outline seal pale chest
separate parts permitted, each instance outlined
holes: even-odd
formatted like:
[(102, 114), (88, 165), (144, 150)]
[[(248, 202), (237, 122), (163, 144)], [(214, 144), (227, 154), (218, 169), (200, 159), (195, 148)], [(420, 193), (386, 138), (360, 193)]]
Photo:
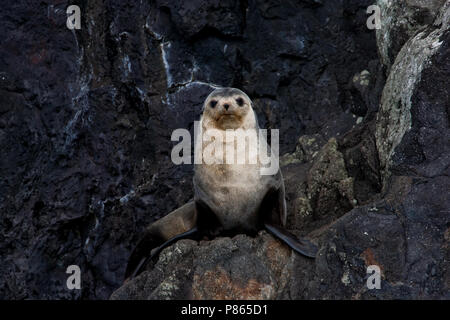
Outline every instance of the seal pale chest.
[[(259, 206), (265, 193), (270, 186), (260, 172), (261, 164), (258, 155), (258, 127), (254, 113), (249, 106), (244, 106), (244, 101), (241, 106), (236, 102), (237, 98), (229, 97), (229, 99), (222, 99), (214, 104), (214, 111), (205, 111), (200, 123), (201, 129), (196, 140), (196, 152), (202, 153), (203, 163), (195, 166), (194, 185), (195, 199), (204, 203), (213, 210), (220, 223), (221, 230), (229, 231), (234, 230), (244, 232), (255, 232), (258, 228), (257, 223)], [(214, 119), (220, 119), (224, 112), (232, 118), (220, 123)], [(204, 108), (212, 107), (211, 100)], [(240, 142), (243, 146), (242, 150), (237, 150)], [(248, 108), (245, 112), (239, 109)], [(239, 116), (233, 116), (239, 111)], [(228, 105), (227, 109), (223, 105)]]

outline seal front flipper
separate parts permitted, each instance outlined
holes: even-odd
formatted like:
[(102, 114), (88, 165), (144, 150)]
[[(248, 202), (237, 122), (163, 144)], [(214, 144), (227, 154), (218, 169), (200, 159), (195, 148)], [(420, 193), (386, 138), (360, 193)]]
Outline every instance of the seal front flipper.
[(186, 232), (176, 236), (168, 240), (158, 247), (156, 249), (152, 250), (149, 256), (147, 254), (147, 257), (143, 256), (139, 259), (139, 262), (135, 268), (130, 268), (131, 270), (126, 270), (132, 275), (128, 276), (126, 274), (126, 279), (133, 278), (140, 274), (141, 272), (145, 270), (146, 265), (155, 257), (159, 255), (162, 250), (167, 247), (179, 240), (184, 239), (191, 238), (195, 238), (198, 234), (198, 230), (196, 226), (190, 230)]
[(195, 205), (193, 201), (191, 201), (170, 213), (162, 218), (149, 225), (145, 231), (143, 236), (131, 254), (127, 266), (125, 274), (125, 279), (133, 278), (141, 272), (146, 263), (159, 253), (164, 248), (170, 244), (182, 238), (187, 238), (195, 235), (193, 231), (197, 223), (197, 216), (195, 210)]
[(282, 227), (266, 222), (264, 225), (267, 231), (273, 235), (281, 240), (294, 250), (300, 254), (307, 257), (312, 258), (316, 257), (317, 250), (317, 246), (308, 240), (304, 239), (300, 239)]

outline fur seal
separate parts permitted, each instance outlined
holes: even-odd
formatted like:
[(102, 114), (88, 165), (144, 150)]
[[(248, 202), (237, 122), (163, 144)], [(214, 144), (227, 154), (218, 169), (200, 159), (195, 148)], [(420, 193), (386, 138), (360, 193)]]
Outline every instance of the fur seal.
[[(265, 229), (297, 252), (307, 257), (315, 258), (317, 247), (306, 239), (300, 239), (285, 229), (287, 215), (283, 177), (278, 166), (275, 174), (262, 175), (260, 169), (264, 167), (254, 150), (255, 144), (268, 144), (258, 133), (259, 126), (249, 97), (239, 89), (231, 88), (220, 88), (214, 90), (205, 100), (198, 134), (196, 138), (196, 156), (201, 155), (205, 158), (205, 149), (212, 146), (217, 147), (223, 143), (224, 154), (218, 154), (223, 159), (217, 159), (217, 154), (209, 156), (194, 167), (194, 199), (186, 204), (153, 223), (146, 229), (142, 238), (130, 256), (125, 275), (125, 279), (133, 278), (143, 270), (146, 264), (164, 248), (182, 238), (200, 239), (205, 236), (211, 238), (219, 235), (228, 236), (243, 233), (253, 236), (260, 230)], [(203, 135), (211, 130), (216, 134), (224, 136), (228, 130), (239, 130), (255, 134), (256, 140), (248, 137), (249, 150), (243, 163), (225, 161), (228, 150), (237, 151), (234, 146), (234, 140), (220, 139), (205, 140)], [(226, 148), (232, 142), (231, 150)]]

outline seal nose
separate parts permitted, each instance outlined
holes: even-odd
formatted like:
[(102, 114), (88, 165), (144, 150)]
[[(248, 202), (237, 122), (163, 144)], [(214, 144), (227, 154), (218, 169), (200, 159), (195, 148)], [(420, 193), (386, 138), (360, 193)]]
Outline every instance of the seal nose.
[(224, 104), (223, 106), (225, 109), (226, 110), (230, 109), (229, 108), (229, 104)]

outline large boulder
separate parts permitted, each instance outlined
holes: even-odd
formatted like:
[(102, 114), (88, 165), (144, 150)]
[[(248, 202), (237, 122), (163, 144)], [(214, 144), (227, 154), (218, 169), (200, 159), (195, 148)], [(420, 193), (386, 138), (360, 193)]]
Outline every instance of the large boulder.
[(164, 250), (151, 272), (146, 272), (128, 282), (112, 294), (111, 299), (274, 299), (280, 296), (290, 277), (290, 272), (288, 266), (292, 259), (290, 250), (265, 232), (261, 232), (255, 239), (241, 234), (233, 238), (219, 238), (212, 241), (202, 241), (198, 243), (191, 240), (183, 240)]

